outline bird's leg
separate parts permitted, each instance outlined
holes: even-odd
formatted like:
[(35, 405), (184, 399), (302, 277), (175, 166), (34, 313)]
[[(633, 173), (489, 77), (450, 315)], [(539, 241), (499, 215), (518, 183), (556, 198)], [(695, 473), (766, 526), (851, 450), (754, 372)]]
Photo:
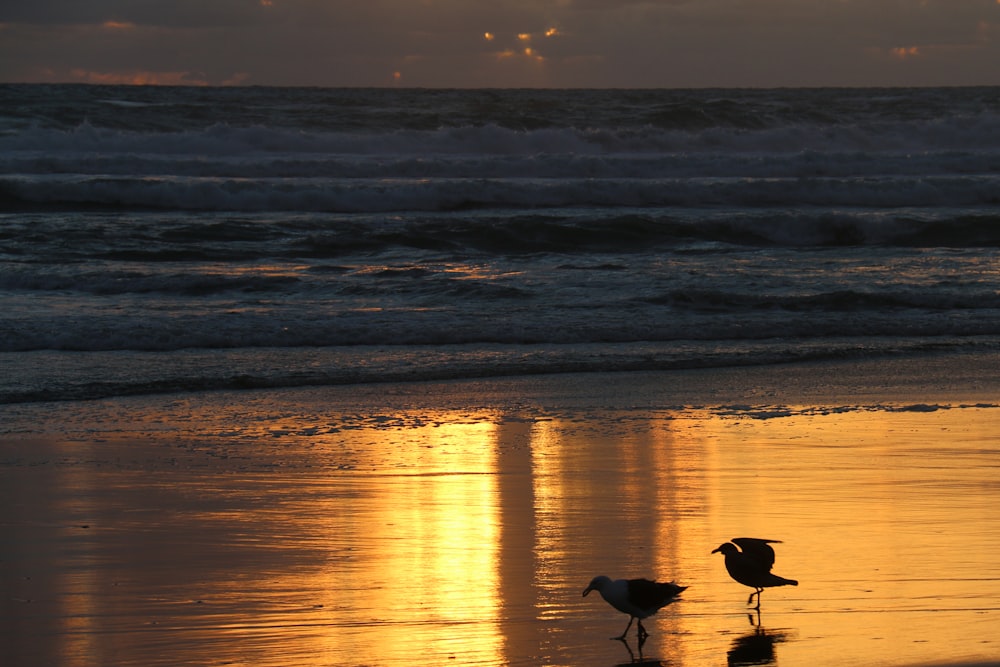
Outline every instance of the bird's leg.
[(629, 622), (627, 626), (621, 635), (617, 637), (613, 637), (610, 639), (617, 640), (625, 640), (627, 634), (632, 624), (634, 617), (630, 616)]
[[(755, 594), (757, 598), (757, 603), (755, 607), (755, 609), (759, 611), (760, 607), (760, 594), (762, 593), (763, 589), (758, 587), (756, 590)], [(749, 600), (748, 603), (749, 605)]]

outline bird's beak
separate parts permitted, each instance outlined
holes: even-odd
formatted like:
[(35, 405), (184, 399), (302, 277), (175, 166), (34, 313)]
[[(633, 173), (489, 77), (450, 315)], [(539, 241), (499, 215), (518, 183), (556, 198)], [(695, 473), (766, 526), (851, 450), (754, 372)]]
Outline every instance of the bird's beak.
[(588, 586), (583, 592), (583, 597), (586, 597), (593, 589), (592, 587)]
[(722, 547), (720, 547), (715, 549), (710, 553), (715, 553), (720, 552), (721, 548)]

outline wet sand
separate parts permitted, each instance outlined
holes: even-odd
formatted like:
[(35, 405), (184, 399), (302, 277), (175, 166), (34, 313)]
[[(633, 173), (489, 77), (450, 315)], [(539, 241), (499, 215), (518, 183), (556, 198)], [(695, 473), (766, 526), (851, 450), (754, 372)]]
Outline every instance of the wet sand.
[[(0, 417), (0, 635), (4, 665), (563, 665), (670, 664), (888, 665), (982, 663), (1000, 660), (1000, 377), (1000, 358), (950, 354), (879, 361), (645, 374), (544, 376), (462, 382), (149, 397), (84, 403), (7, 405)], [(647, 621), (648, 641), (612, 641), (629, 619), (583, 589), (595, 574), (654, 577), (691, 586), (678, 601)], [(750, 590), (730, 580), (714, 547), (741, 534), (780, 540), (774, 571), (801, 584), (764, 591), (759, 615), (745, 606)]]

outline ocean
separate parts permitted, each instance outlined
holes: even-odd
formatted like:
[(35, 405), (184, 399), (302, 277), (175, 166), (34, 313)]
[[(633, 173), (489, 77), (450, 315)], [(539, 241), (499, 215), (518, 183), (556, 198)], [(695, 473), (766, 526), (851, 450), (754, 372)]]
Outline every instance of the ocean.
[(164, 393), (495, 377), (509, 375), (715, 367), (861, 358), (971, 351), (1000, 352), (1000, 88), (708, 90), (447, 90), (3, 85), (0, 96), (0, 403), (67, 401)]

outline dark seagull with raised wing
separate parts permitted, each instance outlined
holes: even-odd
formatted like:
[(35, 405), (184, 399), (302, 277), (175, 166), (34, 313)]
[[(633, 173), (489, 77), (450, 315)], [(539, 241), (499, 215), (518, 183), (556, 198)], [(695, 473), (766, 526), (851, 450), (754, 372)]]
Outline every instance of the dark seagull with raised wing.
[(649, 634), (642, 625), (642, 620), (654, 614), (663, 607), (671, 603), (687, 587), (677, 585), (673, 582), (660, 583), (642, 578), (625, 580), (626, 579), (611, 580), (608, 576), (595, 576), (583, 592), (584, 597), (594, 590), (598, 591), (605, 601), (618, 610), (630, 616), (629, 623), (621, 635), (612, 639), (624, 640), (634, 620), (638, 621), (637, 637), (642, 642)]
[(747, 602), (748, 606), (756, 595), (757, 601), (756, 609), (760, 609), (760, 594), (764, 588), (788, 585), (798, 586), (798, 581), (781, 577), (771, 572), (775, 559), (775, 553), (770, 544), (782, 542), (778, 540), (740, 537), (721, 545), (711, 553), (724, 553), (726, 570), (735, 581), (756, 590), (749, 597)]

